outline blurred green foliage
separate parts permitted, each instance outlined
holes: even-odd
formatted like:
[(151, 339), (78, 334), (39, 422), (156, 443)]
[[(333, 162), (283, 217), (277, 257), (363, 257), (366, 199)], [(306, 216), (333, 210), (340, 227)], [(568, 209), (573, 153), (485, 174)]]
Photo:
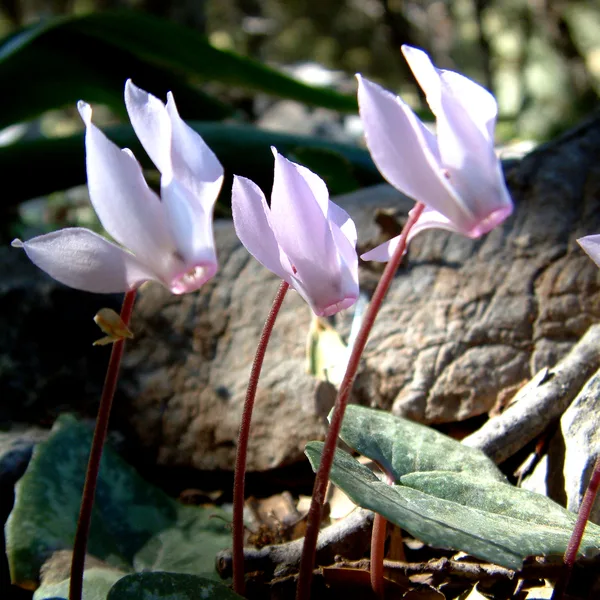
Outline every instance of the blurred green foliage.
[[(583, 0), (534, 2), (526, 0), (319, 0), (172, 0), (0, 0), (0, 83), (3, 93), (0, 129), (26, 121), (27, 126), (10, 132), (21, 139), (11, 144), (0, 134), (0, 172), (9, 173), (1, 207), (7, 217), (22, 200), (62, 190), (83, 181), (83, 148), (76, 138), (57, 138), (82, 130), (73, 105), (80, 97), (94, 104), (96, 120), (101, 126), (126, 122), (122, 97), (123, 83), (128, 77), (161, 98), (173, 91), (183, 118), (204, 122), (226, 165), (268, 187), (272, 160), (267, 146), (282, 142), (276, 135), (255, 127), (278, 97), (304, 104), (308, 122), (316, 107), (344, 114), (356, 113), (354, 74), (357, 70), (397, 91), (419, 110), (427, 108), (398, 49), (403, 42), (425, 48), (439, 66), (458, 70), (487, 86), (497, 97), (500, 105), (499, 138), (543, 141), (572, 125), (597, 106), (600, 87), (600, 2)], [(325, 178), (333, 193), (348, 191), (379, 179), (367, 153), (349, 145), (323, 148), (323, 138), (298, 138), (284, 142), (294, 156)], [(232, 138), (232, 123), (244, 128), (240, 138)], [(310, 84), (285, 74), (291, 67)], [(293, 123), (279, 116), (278, 128), (293, 127)], [(343, 117), (328, 112), (331, 121), (341, 125)], [(227, 214), (227, 198), (222, 198), (222, 214)], [(314, 68), (299, 72), (301, 62)], [(4, 238), (9, 218), (2, 218)]]

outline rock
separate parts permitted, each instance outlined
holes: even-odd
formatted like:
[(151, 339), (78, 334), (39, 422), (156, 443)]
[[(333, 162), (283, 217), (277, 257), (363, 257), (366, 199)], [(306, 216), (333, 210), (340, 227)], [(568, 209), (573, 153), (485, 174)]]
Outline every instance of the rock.
[[(561, 418), (560, 429), (564, 439), (564, 461), (563, 474), (568, 510), (578, 511), (588, 485), (596, 460), (600, 454), (600, 431), (599, 426), (600, 404), (600, 370), (591, 378)], [(600, 497), (596, 499), (590, 518), (594, 522), (600, 525)]]
[(390, 293), (374, 329), (365, 355), (366, 367), (359, 382), (365, 393), (357, 392), (363, 400), (426, 423), (441, 423), (464, 419), (490, 411), (504, 391), (533, 376), (544, 366), (552, 366), (600, 316), (599, 270), (575, 242), (579, 236), (600, 232), (600, 168), (594, 154), (600, 151), (600, 119), (594, 119), (567, 135), (539, 149), (506, 169), (507, 181), (516, 205), (514, 215), (502, 226), (478, 241), (445, 232), (427, 232), (414, 239), (406, 263)]
[(53, 280), (33, 265), (22, 250), (7, 247), (0, 250), (0, 426), (4, 427), (13, 422), (25, 422), (49, 426), (61, 411), (68, 410), (93, 415), (102, 389), (110, 348), (93, 347), (92, 342), (102, 336), (92, 317), (104, 306), (119, 310), (120, 296), (91, 294), (73, 290)]
[[(550, 441), (547, 454), (536, 466), (532, 473), (523, 483), (523, 487), (548, 496), (574, 512), (578, 512), (589, 482), (595, 463), (600, 451), (600, 433), (598, 419), (600, 412), (600, 371), (597, 371), (588, 381), (560, 419), (560, 426)], [(600, 524), (600, 495), (596, 500), (590, 516), (592, 522)]]
[[(489, 412), (503, 397), (545, 366), (554, 365), (600, 316), (600, 280), (598, 269), (575, 242), (578, 237), (600, 231), (600, 117), (505, 167), (507, 180), (516, 204), (515, 213), (504, 225), (478, 241), (439, 231), (426, 232), (415, 238), (376, 323), (355, 388), (355, 400), (429, 423), (453, 422)], [(262, 326), (279, 281), (252, 259), (237, 240), (230, 222), (219, 223), (216, 233), (221, 268), (215, 278), (195, 294), (175, 298), (155, 284), (140, 291), (132, 325), (136, 338), (127, 345), (121, 385), (113, 425), (129, 432), (147, 453), (147, 462), (207, 469), (232, 469), (236, 437), (250, 366)], [(335, 396), (328, 384), (316, 381), (305, 372), (305, 344), (310, 321), (309, 310), (296, 293), (290, 291), (276, 325), (260, 382), (250, 445), (249, 467), (254, 470), (270, 469), (300, 460), (305, 442), (323, 436), (324, 418)], [(54, 392), (54, 405), (78, 407), (94, 405), (104, 374), (91, 343), (96, 333), (83, 336), (80, 325), (106, 303), (106, 297), (76, 293), (46, 281), (41, 287), (21, 287), (17, 300), (24, 306), (0, 312), (18, 324), (37, 314), (35, 326), (26, 326), (30, 366), (20, 353), (19, 369), (12, 372), (32, 399), (37, 393), (47, 398), (46, 387), (37, 383), (38, 372), (51, 373), (64, 363), (71, 373)], [(337, 199), (356, 218), (362, 250), (375, 244), (381, 232), (375, 221), (376, 209), (390, 209), (376, 219), (388, 233), (398, 229), (413, 203), (386, 185)], [(368, 293), (374, 289), (381, 266), (370, 262), (361, 269), (361, 284)], [(343, 336), (349, 333), (352, 311), (333, 320)], [(19, 329), (13, 329), (2, 350), (8, 357), (15, 350)], [(45, 289), (60, 290), (61, 303), (45, 304)], [(57, 351), (56, 340), (69, 338), (69, 350)], [(83, 358), (88, 347), (94, 358)]]

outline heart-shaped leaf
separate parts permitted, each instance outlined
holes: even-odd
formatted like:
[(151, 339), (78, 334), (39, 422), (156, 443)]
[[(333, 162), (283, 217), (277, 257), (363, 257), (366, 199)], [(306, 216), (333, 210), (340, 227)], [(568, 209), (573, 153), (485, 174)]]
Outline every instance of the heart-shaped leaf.
[[(202, 508), (181, 505), (143, 480), (133, 468), (108, 447), (104, 450), (88, 547), (89, 554), (125, 572), (141, 569), (165, 569), (217, 577), (214, 567), (215, 552), (230, 545), (229, 515), (219, 508)], [(90, 428), (70, 417), (60, 417), (50, 437), (36, 447), (26, 473), (17, 484), (15, 505), (6, 526), (7, 552), (13, 582), (29, 589), (36, 588), (42, 564), (57, 551), (72, 548), (92, 433)]]
[(213, 580), (191, 575), (165, 572), (131, 574), (119, 580), (109, 592), (107, 600), (164, 600), (240, 600), (242, 597), (235, 593), (224, 585)]
[(376, 462), (398, 481), (403, 475), (424, 471), (443, 471), (466, 472), (479, 477), (496, 481), (505, 481), (505, 477), (492, 461), (479, 450), (465, 446), (453, 439), (427, 426), (380, 411), (357, 405), (349, 405), (346, 410), (340, 436), (351, 448)]
[[(330, 478), (357, 504), (380, 514), (427, 544), (464, 551), (472, 555), (509, 568), (519, 568), (526, 556), (563, 555), (577, 517), (548, 498), (507, 484), (502, 475), (485, 455), (427, 427), (364, 407), (350, 406), (342, 428), (344, 441), (381, 465), (394, 476), (395, 484), (389, 485), (380, 480), (372, 471), (345, 452), (337, 450)], [(600, 547), (600, 527), (589, 523), (581, 546), (581, 552)], [(319, 442), (310, 442), (305, 449), (314, 470), (318, 469), (323, 445)]]

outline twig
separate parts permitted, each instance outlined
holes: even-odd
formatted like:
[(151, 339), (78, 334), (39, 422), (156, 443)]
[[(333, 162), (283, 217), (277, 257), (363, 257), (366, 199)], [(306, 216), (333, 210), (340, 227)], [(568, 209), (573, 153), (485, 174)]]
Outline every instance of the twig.
[[(322, 530), (318, 540), (317, 557), (320, 564), (332, 564), (338, 555), (360, 557), (369, 549), (373, 519), (373, 512), (359, 508), (351, 513), (348, 517)], [(297, 568), (300, 562), (303, 544), (303, 538), (283, 544), (267, 546), (260, 549), (244, 548), (244, 565), (246, 571), (263, 571), (267, 577), (271, 575), (277, 570), (280, 574), (286, 568)], [(232, 577), (232, 554), (230, 550), (224, 550), (217, 555), (216, 568), (222, 578)]]
[(516, 394), (512, 404), (502, 414), (487, 421), (480, 429), (463, 440), (464, 444), (481, 450), (496, 462), (500, 463), (511, 456), (544, 431), (551, 422), (561, 416), (589, 378), (600, 366), (600, 325), (593, 325), (567, 355), (554, 367), (548, 370), (540, 380), (536, 377)]

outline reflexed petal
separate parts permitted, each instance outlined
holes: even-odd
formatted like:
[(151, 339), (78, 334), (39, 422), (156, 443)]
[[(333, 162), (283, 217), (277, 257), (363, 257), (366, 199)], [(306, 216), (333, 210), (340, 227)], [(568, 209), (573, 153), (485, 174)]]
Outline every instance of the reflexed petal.
[(168, 176), (171, 172), (171, 149), (172, 131), (170, 117), (163, 102), (154, 96), (134, 85), (131, 80), (127, 80), (125, 87), (125, 102), (129, 117), (135, 132), (146, 152), (161, 173)]
[[(442, 162), (447, 169), (450, 183), (468, 206), (474, 218), (473, 223), (484, 217), (492, 211), (513, 205), (505, 188), (499, 162), (494, 152), (493, 139), (489, 138), (486, 127), (473, 120), (474, 113), (456, 96), (454, 90), (442, 79), (442, 111), (438, 118), (438, 141)], [(461, 225), (467, 229), (472, 229), (473, 222), (471, 226)]]
[(200, 265), (216, 264), (216, 257), (212, 224), (213, 224), (212, 208), (205, 210), (202, 203), (192, 196), (189, 190), (176, 180), (171, 180), (167, 185), (163, 185), (161, 193), (168, 217), (168, 223), (177, 249), (185, 265), (190, 268)]
[(492, 94), (479, 84), (460, 74), (452, 71), (441, 71), (442, 93), (452, 98), (454, 102), (460, 103), (466, 112), (482, 133), (492, 144), (494, 140), (494, 130), (498, 109), (497, 103)]
[(288, 273), (282, 265), (280, 257), (280, 248), (276, 240), (269, 221), (269, 215), (270, 211), (263, 193), (258, 186), (248, 179), (234, 175), (232, 194), (232, 210), (235, 229), (240, 240), (250, 254), (264, 266), (283, 279), (290, 283)]
[(327, 215), (329, 220), (335, 224), (342, 232), (354, 248), (356, 246), (357, 238), (357, 231), (354, 222), (346, 211), (330, 200), (329, 202)]
[(316, 176), (307, 177), (306, 169), (289, 161), (275, 152), (275, 170), (273, 188), (271, 199), (271, 215), (270, 222), (279, 245), (287, 255), (294, 267), (300, 272), (305, 264), (310, 271), (318, 267), (323, 273), (323, 277), (337, 268), (337, 253), (328, 222), (325, 215), (328, 208), (328, 197), (326, 204), (323, 195), (327, 188), (323, 182), (317, 183)]
[(440, 71), (434, 66), (429, 57), (425, 52), (417, 48), (404, 44), (401, 48), (403, 54), (417, 81), (425, 94), (429, 106), (436, 118), (441, 110), (440, 98), (441, 94)]
[(423, 50), (406, 45), (402, 45), (402, 51), (412, 71), (420, 86), (426, 95), (429, 106), (436, 117), (439, 117), (443, 110), (441, 102), (442, 90), (442, 80), (446, 91), (450, 90), (455, 102), (461, 103), (464, 108), (486, 137), (493, 141), (495, 119), (497, 114), (497, 104), (493, 96), (484, 88), (461, 74), (452, 71), (435, 68), (429, 57)]
[(108, 233), (118, 242), (135, 253), (140, 260), (152, 265), (156, 257), (172, 252), (173, 248), (165, 222), (164, 210), (158, 197), (148, 186), (144, 179), (140, 165), (129, 151), (122, 151), (105, 136), (91, 121), (92, 112), (90, 105), (80, 102), (78, 107), (86, 128), (86, 160), (88, 185), (91, 201), (102, 224)]
[(400, 236), (396, 236), (390, 240), (380, 245), (361, 255), (360, 258), (365, 261), (386, 262), (390, 260), (397, 246)]
[(332, 233), (336, 247), (340, 256), (340, 275), (344, 284), (345, 291), (343, 295), (355, 297), (354, 298), (358, 297), (358, 259), (356, 251), (357, 232), (355, 224), (348, 214), (340, 207), (336, 204), (330, 201), (329, 204), (329, 220)]
[(384, 177), (399, 190), (411, 197), (441, 211), (454, 221), (460, 223), (471, 222), (472, 215), (461, 199), (456, 194), (447, 180), (440, 162), (435, 138), (419, 120), (410, 108), (401, 100), (377, 85), (357, 75), (359, 82), (358, 97), (361, 117), (365, 130), (366, 141), (373, 160)]
[(213, 207), (222, 185), (224, 171), (216, 156), (203, 140), (200, 135), (187, 125), (179, 115), (172, 94), (169, 93), (166, 107), (171, 123), (172, 128), (171, 159), (174, 176), (194, 193), (204, 204), (206, 210)]
[(26, 242), (14, 239), (12, 246), (23, 248), (32, 262), (56, 280), (73, 288), (96, 293), (116, 293), (128, 291), (148, 280), (158, 280), (157, 275), (151, 272), (131, 254), (88, 229), (80, 228), (69, 228), (36, 237)]
[(600, 235), (595, 235), (586, 236), (576, 240), (582, 248), (595, 263), (600, 267)]

